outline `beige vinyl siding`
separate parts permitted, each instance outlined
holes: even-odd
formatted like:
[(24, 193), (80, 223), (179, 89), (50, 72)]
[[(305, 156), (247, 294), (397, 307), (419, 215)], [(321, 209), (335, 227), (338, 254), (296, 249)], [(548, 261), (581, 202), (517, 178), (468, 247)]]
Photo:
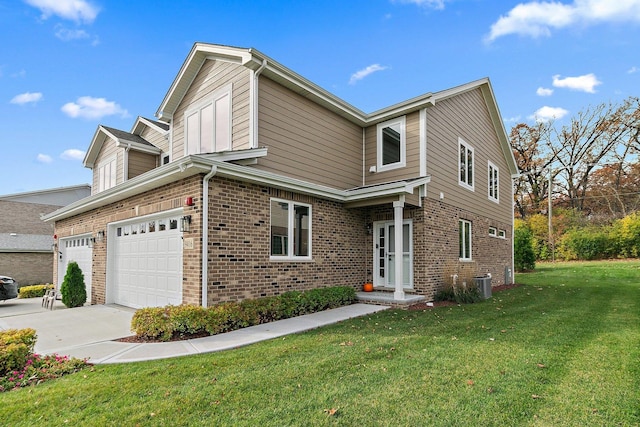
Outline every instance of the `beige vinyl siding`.
[(142, 174), (153, 169), (157, 166), (158, 156), (146, 153), (130, 150), (128, 154), (128, 175), (127, 179), (130, 179)]
[[(502, 223), (511, 223), (512, 214), (511, 177), (485, 103), (479, 88), (439, 102), (433, 107), (427, 108), (427, 174), (432, 177), (427, 189), (429, 199), (440, 200), (440, 192), (444, 195), (443, 202), (478, 214)], [(462, 138), (466, 143), (474, 149), (474, 192), (459, 185), (458, 154), (458, 138)], [(488, 199), (488, 160), (499, 168), (499, 204)]]
[(406, 166), (401, 168), (391, 170), (382, 172), (369, 173), (370, 166), (377, 166), (377, 125), (372, 125), (366, 128), (365, 139), (366, 143), (365, 148), (365, 171), (366, 185), (371, 185), (394, 181), (419, 177), (420, 169), (420, 118), (419, 111), (406, 115)]
[(169, 149), (169, 144), (168, 137), (154, 129), (146, 125), (140, 135), (144, 139), (152, 144), (156, 147), (160, 149), (163, 153), (167, 153)]
[(93, 177), (92, 194), (98, 193), (99, 187), (99, 168), (105, 161), (117, 156), (116, 163), (116, 185), (123, 182), (123, 160), (121, 154), (122, 149), (117, 147), (115, 141), (109, 138), (107, 138), (104, 142), (97, 157), (92, 171), (93, 173)]
[(231, 84), (232, 88), (232, 149), (236, 150), (249, 148), (249, 111), (250, 89), (250, 71), (241, 65), (220, 61), (206, 60), (175, 112), (173, 116), (173, 143), (171, 160), (178, 159), (185, 156), (184, 137), (184, 114), (193, 106), (205, 101), (217, 90)]
[(362, 186), (362, 128), (265, 77), (261, 76), (259, 83), (258, 131), (259, 145), (268, 147), (268, 156), (260, 159), (256, 167), (265, 170), (336, 188), (344, 189)]

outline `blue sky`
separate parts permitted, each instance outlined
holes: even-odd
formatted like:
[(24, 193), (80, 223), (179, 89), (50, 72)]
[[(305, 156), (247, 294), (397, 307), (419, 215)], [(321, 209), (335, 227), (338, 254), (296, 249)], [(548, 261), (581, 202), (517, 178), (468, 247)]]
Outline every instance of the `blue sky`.
[(3, 151), (0, 173), (0, 195), (89, 183), (90, 171), (81, 165), (85, 153), (99, 123), (129, 131), (138, 115), (152, 117), (195, 41), (255, 48), (364, 111), (370, 112), (425, 93), (445, 89), (489, 76), (508, 132), (515, 123), (555, 118), (557, 124), (566, 123), (571, 116), (588, 107), (640, 95), (640, 0), (491, 1), (487, 0), (245, 1), (214, 1), (0, 0), (0, 145)]

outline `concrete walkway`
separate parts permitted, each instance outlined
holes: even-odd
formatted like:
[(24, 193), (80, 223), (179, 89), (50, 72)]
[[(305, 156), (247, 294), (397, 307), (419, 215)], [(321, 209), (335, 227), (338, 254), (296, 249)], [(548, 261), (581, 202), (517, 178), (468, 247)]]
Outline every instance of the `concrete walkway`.
[(115, 305), (98, 305), (67, 309), (58, 300), (54, 310), (50, 311), (40, 307), (40, 298), (8, 300), (0, 304), (0, 330), (30, 328), (36, 329), (38, 337), (34, 352), (41, 354), (56, 354), (88, 359), (93, 364), (110, 363), (121, 363), (168, 358), (231, 349), (266, 340), (317, 328), (352, 318), (370, 314), (389, 308), (382, 306), (363, 304), (357, 304), (242, 329), (228, 333), (202, 338), (164, 343), (124, 343), (113, 340), (133, 335), (130, 329), (131, 319), (135, 310)]

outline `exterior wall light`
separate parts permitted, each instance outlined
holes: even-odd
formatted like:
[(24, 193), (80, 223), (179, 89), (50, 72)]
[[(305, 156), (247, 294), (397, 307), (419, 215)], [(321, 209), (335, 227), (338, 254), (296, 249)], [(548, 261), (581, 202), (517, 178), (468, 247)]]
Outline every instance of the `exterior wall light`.
[(96, 242), (103, 242), (103, 241), (105, 237), (105, 233), (102, 229), (101, 231), (98, 231), (98, 232), (95, 239)]
[(180, 218), (180, 231), (183, 232), (189, 232), (190, 230), (191, 219), (191, 215), (186, 215)]

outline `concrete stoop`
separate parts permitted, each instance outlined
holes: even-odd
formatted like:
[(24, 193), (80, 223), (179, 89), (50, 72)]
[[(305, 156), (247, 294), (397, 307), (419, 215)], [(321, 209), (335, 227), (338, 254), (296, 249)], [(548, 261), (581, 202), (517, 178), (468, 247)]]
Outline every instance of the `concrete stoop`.
[(404, 299), (395, 299), (394, 292), (377, 291), (367, 292), (360, 291), (355, 294), (359, 302), (370, 304), (389, 306), (395, 308), (406, 308), (414, 304), (425, 301), (425, 297), (421, 295), (405, 293)]

